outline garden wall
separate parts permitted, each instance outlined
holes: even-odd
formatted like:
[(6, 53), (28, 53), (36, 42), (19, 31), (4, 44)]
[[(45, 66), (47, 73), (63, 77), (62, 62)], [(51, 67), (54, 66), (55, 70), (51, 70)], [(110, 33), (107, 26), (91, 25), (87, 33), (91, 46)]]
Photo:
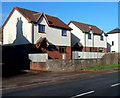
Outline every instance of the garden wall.
[(49, 71), (58, 71), (56, 72), (65, 71), (65, 72), (72, 71), (78, 71), (85, 68), (89, 66), (93, 66), (97, 65), (95, 66), (103, 65), (116, 64), (120, 64), (120, 53), (109, 53), (105, 54), (101, 59), (87, 59), (73, 60), (54, 60), (56, 59), (52, 60), (48, 60), (46, 63), (46, 70)]

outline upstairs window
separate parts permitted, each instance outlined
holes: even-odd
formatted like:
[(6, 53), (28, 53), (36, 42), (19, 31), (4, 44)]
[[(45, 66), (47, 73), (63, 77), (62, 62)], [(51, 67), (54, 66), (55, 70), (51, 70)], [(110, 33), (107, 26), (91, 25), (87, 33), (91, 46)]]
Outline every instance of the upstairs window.
[(49, 24), (53, 24), (53, 22), (49, 21), (48, 22)]
[(89, 32), (88, 35), (88, 39), (91, 39), (92, 36)]
[(114, 46), (114, 41), (112, 41), (112, 46)]
[(62, 36), (67, 36), (67, 30), (63, 29), (62, 30)]
[(100, 37), (100, 40), (104, 40), (104, 38), (102, 34)]
[(40, 25), (39, 23), (38, 28), (38, 32), (43, 33), (45, 33), (45, 25)]

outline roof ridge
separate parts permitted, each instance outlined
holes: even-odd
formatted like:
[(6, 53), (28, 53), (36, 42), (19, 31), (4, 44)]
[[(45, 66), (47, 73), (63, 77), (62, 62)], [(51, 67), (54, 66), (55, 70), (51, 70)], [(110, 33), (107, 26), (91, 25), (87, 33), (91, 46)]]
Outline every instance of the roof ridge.
[(92, 26), (97, 27), (97, 26), (85, 23), (76, 21), (69, 21), (71, 22), (75, 22), (83, 24)]
[(91, 26), (91, 30), (92, 29), (94, 34), (102, 34), (103, 32), (103, 30), (102, 30), (96, 26), (94, 25), (83, 23), (76, 21), (69, 21), (75, 25), (84, 32), (88, 32)]
[(53, 16), (46, 14), (45, 15), (51, 16), (49, 17), (59, 18), (54, 16)]
[(119, 27), (118, 27), (112, 30), (118, 29), (119, 31), (120, 29)]
[(45, 14), (43, 13), (45, 12), (39, 12), (34, 14), (33, 15)]
[(16, 7), (13, 8), (21, 9), (33, 12), (38, 13), (40, 12), (38, 12), (27, 9), (19, 7), (14, 6)]
[[(120, 29), (118, 28), (120, 27), (116, 28), (112, 30), (110, 30), (107, 34), (119, 33)], [(119, 31), (114, 31), (117, 30)]]

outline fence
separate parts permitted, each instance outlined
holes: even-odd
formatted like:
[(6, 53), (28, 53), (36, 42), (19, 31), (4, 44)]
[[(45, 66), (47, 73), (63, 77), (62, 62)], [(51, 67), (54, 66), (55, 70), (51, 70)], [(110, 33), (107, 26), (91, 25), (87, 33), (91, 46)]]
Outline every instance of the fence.
[(83, 52), (73, 51), (72, 54), (72, 59), (93, 59), (102, 58), (105, 53), (95, 52)]

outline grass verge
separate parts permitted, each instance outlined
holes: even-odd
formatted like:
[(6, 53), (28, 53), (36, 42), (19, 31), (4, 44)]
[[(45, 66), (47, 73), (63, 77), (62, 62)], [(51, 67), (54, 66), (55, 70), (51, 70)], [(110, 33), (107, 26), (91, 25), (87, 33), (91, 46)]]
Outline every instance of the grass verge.
[(84, 69), (91, 70), (100, 70), (105, 69), (116, 68), (120, 68), (120, 64), (113, 64), (109, 65), (105, 65), (95, 66), (88, 67)]

